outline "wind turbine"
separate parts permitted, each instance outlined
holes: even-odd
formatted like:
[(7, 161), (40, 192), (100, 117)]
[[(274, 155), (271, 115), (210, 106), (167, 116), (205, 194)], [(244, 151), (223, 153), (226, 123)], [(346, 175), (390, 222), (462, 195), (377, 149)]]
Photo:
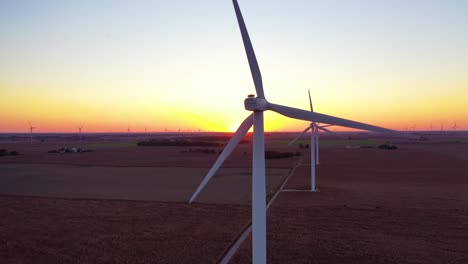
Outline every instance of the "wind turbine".
[(457, 125), (457, 123), (455, 121), (454, 124), (452, 128), (453, 128), (456, 132), (457, 128), (459, 128)]
[(245, 109), (253, 112), (243, 121), (226, 146), (208, 173), (190, 199), (188, 203), (192, 203), (201, 191), (252, 126), (254, 127), (252, 165), (252, 227), (252, 259), (254, 264), (262, 263), (266, 263), (266, 193), (265, 178), (264, 125), (263, 112), (269, 110), (273, 111), (290, 118), (307, 121), (316, 122), (353, 128), (378, 132), (401, 134), (395, 131), (375, 126), (354, 121), (290, 107), (271, 103), (267, 101), (264, 94), (261, 73), (256, 58), (237, 0), (233, 0), (233, 4), (241, 33), (257, 96), (249, 95), (244, 101)]
[[(333, 134), (337, 134), (325, 128), (332, 125), (321, 125), (317, 122), (312, 122), (305, 130), (287, 145), (292, 145), (296, 141), (304, 135), (310, 130), (311, 132), (311, 140), (309, 145), (311, 152), (311, 192), (315, 192), (319, 189), (316, 189), (315, 172), (315, 166), (319, 164), (319, 130)], [(312, 113), (314, 112), (310, 92), (310, 90), (308, 90), (309, 97), (310, 107)]]
[(80, 139), (81, 142), (82, 140), (82, 131), (83, 125), (82, 125), (78, 126), (78, 127)]
[(29, 123), (30, 135), (30, 144), (32, 144), (32, 136), (33, 130), (37, 128), (38, 127), (34, 127), (30, 124), (32, 123)]

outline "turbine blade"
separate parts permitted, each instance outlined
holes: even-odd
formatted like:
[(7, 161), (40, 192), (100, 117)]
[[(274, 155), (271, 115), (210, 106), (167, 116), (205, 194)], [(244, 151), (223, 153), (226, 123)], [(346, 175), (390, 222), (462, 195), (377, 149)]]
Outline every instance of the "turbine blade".
[(397, 136), (415, 138), (419, 138), (416, 136), (408, 133), (404, 133), (393, 130), (359, 122), (322, 114), (285, 106), (269, 103), (269, 109), (285, 116), (296, 119), (308, 121), (312, 121), (334, 125), (377, 132), (389, 134), (393, 134)]
[(314, 112), (313, 107), (312, 101), (311, 98), (310, 91), (308, 88), (309, 100), (310, 104), (311, 112)]
[(337, 137), (344, 139), (347, 139), (341, 135), (338, 134), (324, 127), (320, 126), (316, 127), (320, 130), (327, 132)]
[(311, 126), (308, 127), (300, 134), (288, 144), (290, 146), (291, 145), (300, 138), (308, 132), (311, 128)]
[(198, 195), (208, 182), (211, 179), (222, 164), (231, 153), (252, 126), (253, 124), (253, 113), (244, 120), (226, 146), (210, 170), (189, 200), (189, 203), (192, 203), (193, 201)]
[(247, 29), (243, 19), (243, 17), (238, 4), (237, 0), (233, 0), (233, 3), (235, 10), (243, 41), (250, 68), (255, 87), (256, 91), (258, 97), (265, 99), (263, 88), (261, 73), (258, 64), (254, 51)]

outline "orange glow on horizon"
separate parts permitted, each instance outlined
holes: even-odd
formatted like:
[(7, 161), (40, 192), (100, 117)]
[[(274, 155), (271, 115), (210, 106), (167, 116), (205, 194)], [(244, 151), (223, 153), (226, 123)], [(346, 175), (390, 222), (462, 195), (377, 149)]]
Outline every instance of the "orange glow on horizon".
[[(78, 126), (84, 125), (83, 132), (126, 132), (129, 127), (132, 132), (225, 131), (233, 132), (250, 113), (243, 106), (244, 97), (255, 90), (232, 5), (228, 3), (213, 4), (190, 0), (182, 6), (175, 1), (151, 1), (129, 5), (125, 3), (83, 1), (43, 2), (40, 8), (18, 1), (2, 6), (0, 54), (0, 133), (28, 132), (28, 122), (39, 128), (35, 132), (76, 132)], [(267, 10), (256, 3), (245, 3), (247, 23), (261, 72), (266, 98), (273, 103), (309, 110), (307, 91), (309, 88), (316, 112), (397, 130), (413, 129), (418, 130), (439, 129), (451, 130), (456, 122), (458, 130), (468, 129), (468, 47), (467, 27), (462, 27), (468, 20), (465, 3), (443, 3), (409, 4), (392, 1), (338, 5), (324, 1), (300, 1), (295, 5), (289, 5), (286, 13), (283, 5), (271, 5)], [(292, 120), (271, 112), (265, 112), (265, 131), (302, 131), (309, 122)], [(204, 13), (193, 12), (193, 8), (199, 8)], [(304, 9), (312, 13), (302, 16)]]
[[(198, 112), (185, 108), (177, 108), (173, 106), (165, 106), (165, 111), (145, 104), (141, 105), (125, 104), (119, 107), (112, 104), (89, 103), (81, 104), (68, 100), (53, 99), (39, 96), (24, 96), (21, 101), (11, 93), (4, 93), (0, 100), (2, 107), (0, 129), (1, 133), (17, 132), (22, 133), (28, 132), (28, 121), (39, 128), (35, 132), (51, 132), (74, 133), (78, 131), (78, 126), (83, 125), (83, 132), (127, 132), (128, 127), (134, 132), (164, 132), (191, 131), (234, 132), (249, 113), (241, 108), (237, 111), (210, 111), (208, 106)], [(466, 115), (468, 108), (465, 104), (464, 98), (468, 98), (468, 94), (454, 98), (440, 98), (431, 102), (417, 101), (410, 103), (403, 103), (398, 106), (380, 105), (371, 103), (360, 108), (356, 105), (347, 106), (355, 111), (346, 111), (346, 108), (332, 107), (322, 104), (319, 112), (398, 130), (429, 130), (432, 123), (432, 130), (440, 130), (441, 125), (446, 130), (451, 130), (456, 122), (457, 130), (468, 129), (468, 122)], [(273, 132), (278, 131), (301, 131), (310, 123), (305, 121), (291, 120), (276, 113), (265, 112), (265, 131)], [(336, 131), (350, 130), (346, 128), (333, 127)], [(297, 108), (307, 109), (307, 105), (304, 103)], [(442, 111), (428, 110), (432, 108)]]

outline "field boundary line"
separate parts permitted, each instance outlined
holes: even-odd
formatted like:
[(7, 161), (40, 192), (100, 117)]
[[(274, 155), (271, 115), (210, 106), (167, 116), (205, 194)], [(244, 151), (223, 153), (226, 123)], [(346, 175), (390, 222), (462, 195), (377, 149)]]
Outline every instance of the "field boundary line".
[(311, 190), (309, 189), (285, 189), (281, 190), (281, 192), (311, 192)]
[[(247, 237), (251, 234), (252, 227), (252, 223), (250, 222), (249, 224), (241, 234), (235, 243), (233, 243), (231, 247), (227, 250), (225, 254), (222, 255), (220, 259), (217, 263), (222, 264), (227, 264), (231, 260)], [(266, 207), (267, 212), (270, 207), (273, 203), (284, 187), (289, 179), (295, 172), (298, 167), (302, 165), (302, 163), (303, 159), (301, 158), (296, 164), (295, 166), (290, 173), (284, 180), (276, 192), (273, 196), (268, 203)]]

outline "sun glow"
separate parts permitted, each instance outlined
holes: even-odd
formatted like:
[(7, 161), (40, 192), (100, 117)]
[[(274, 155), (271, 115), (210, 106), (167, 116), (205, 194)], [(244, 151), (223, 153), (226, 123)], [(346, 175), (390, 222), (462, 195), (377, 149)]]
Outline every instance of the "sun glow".
[[(29, 122), (39, 127), (38, 132), (76, 132), (78, 124), (84, 124), (87, 132), (123, 132), (129, 127), (134, 131), (226, 131), (236, 131), (240, 124), (250, 113), (244, 109), (243, 100), (254, 88), (231, 3), (222, 1), (215, 5), (193, 1), (180, 6), (177, 1), (153, 1), (145, 5), (99, 2), (63, 2), (59, 13), (56, 2), (45, 2), (41, 8), (20, 1), (0, 6), (0, 121), (0, 132), (27, 132)], [(266, 98), (271, 102), (308, 110), (307, 88), (311, 90), (315, 111), (395, 129), (410, 127), (417, 129), (439, 128), (443, 124), (447, 130), (456, 122), (459, 129), (468, 129), (468, 63), (468, 27), (458, 26), (468, 23), (465, 9), (447, 2), (444, 14), (441, 8), (430, 3), (407, 13), (407, 6), (394, 2), (374, 4), (360, 3), (362, 9), (347, 5), (338, 7), (327, 2), (299, 1), (285, 12), (277, 5), (258, 9), (255, 3), (245, 3), (245, 9), (255, 13), (247, 14), (249, 28), (262, 75)], [(265, 112), (265, 131), (300, 131), (308, 122), (290, 120), (275, 113)], [(194, 8), (207, 13), (193, 12)]]

